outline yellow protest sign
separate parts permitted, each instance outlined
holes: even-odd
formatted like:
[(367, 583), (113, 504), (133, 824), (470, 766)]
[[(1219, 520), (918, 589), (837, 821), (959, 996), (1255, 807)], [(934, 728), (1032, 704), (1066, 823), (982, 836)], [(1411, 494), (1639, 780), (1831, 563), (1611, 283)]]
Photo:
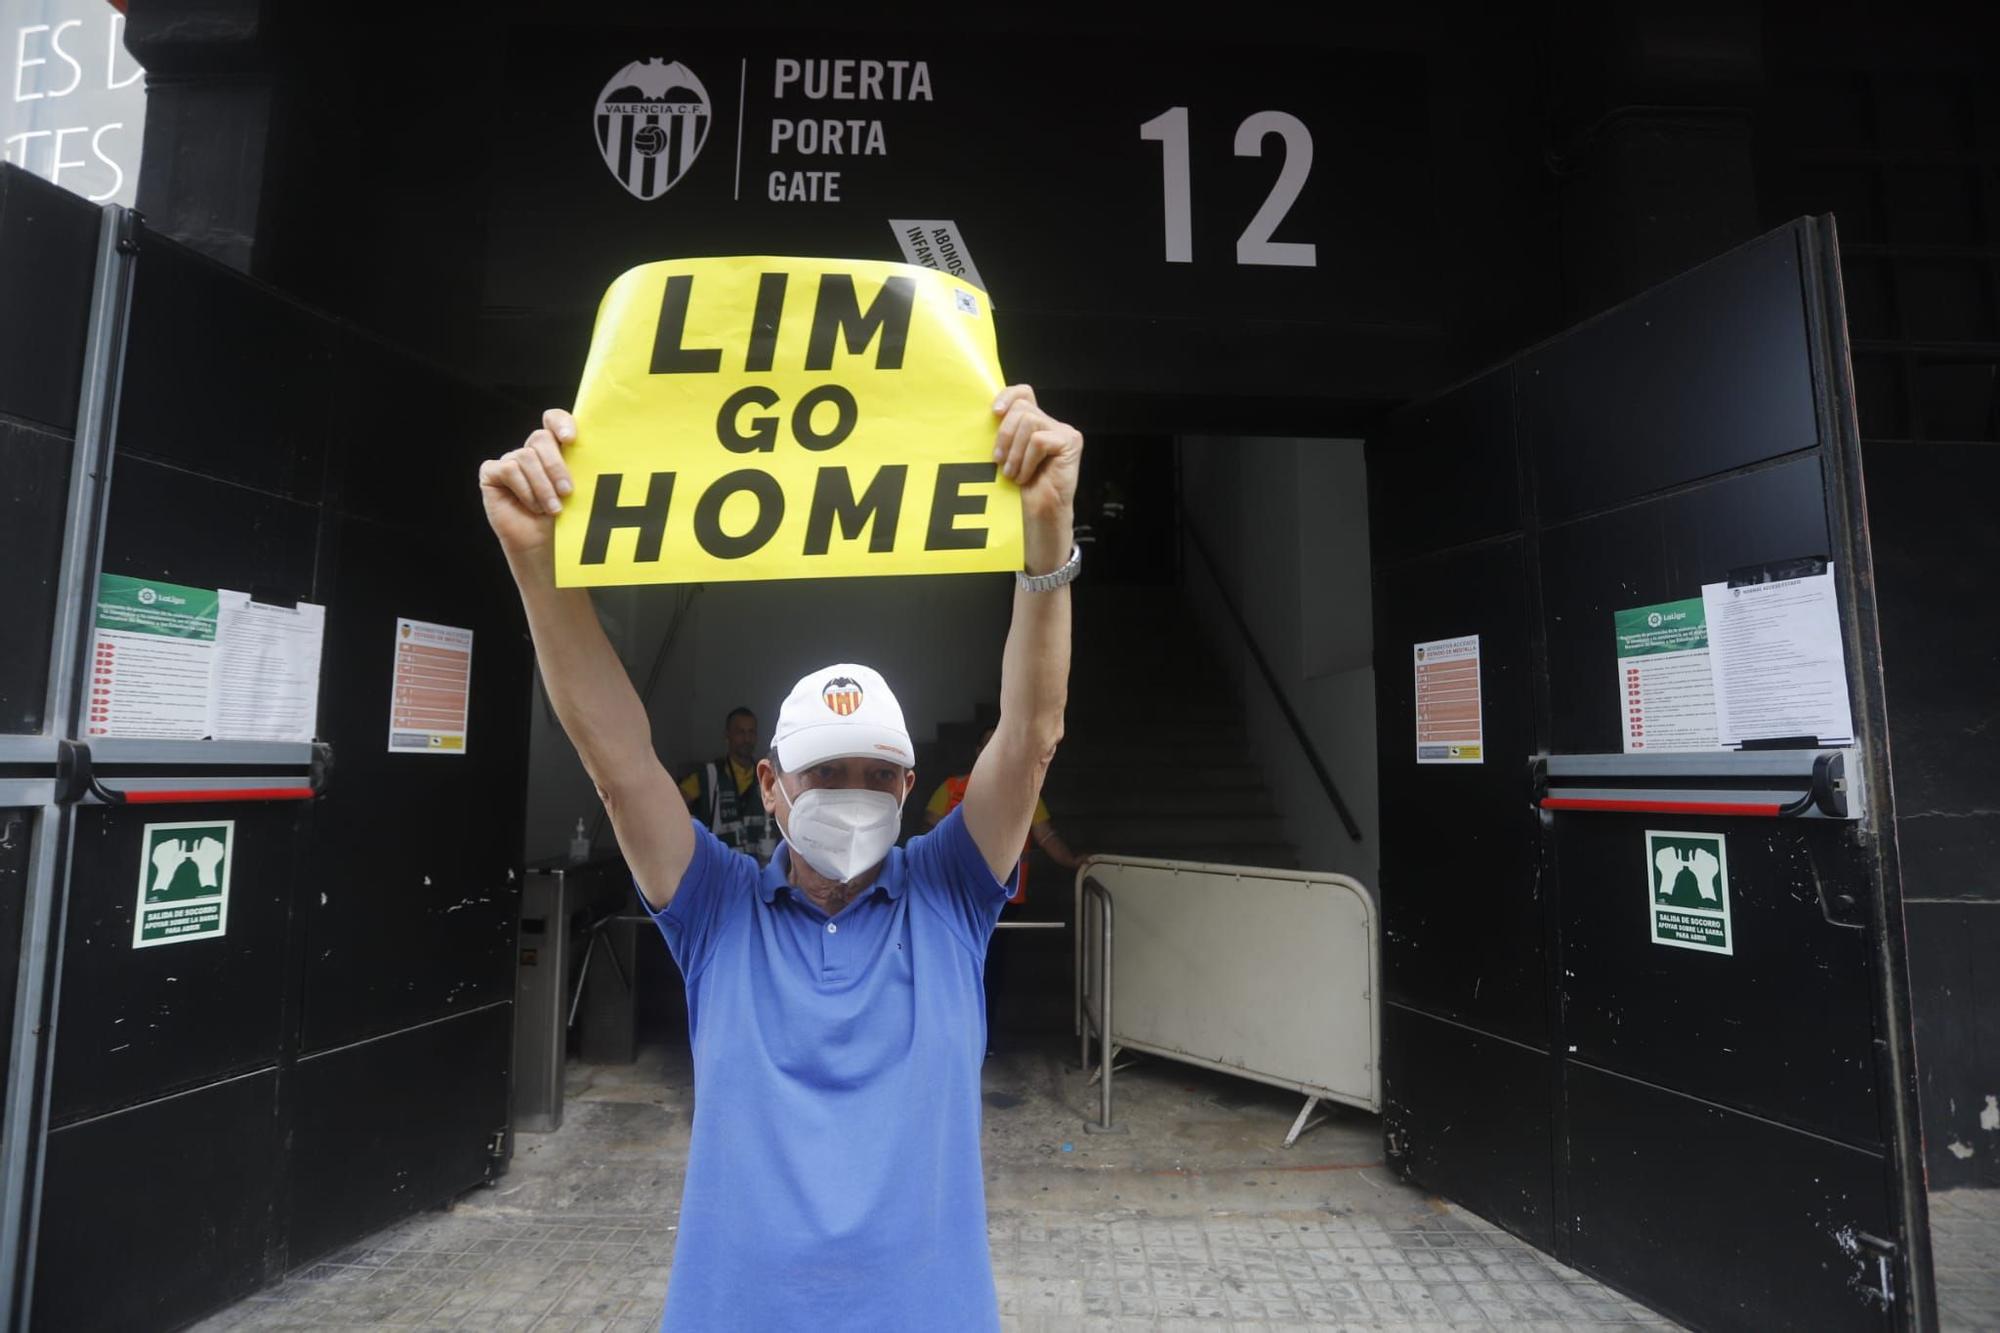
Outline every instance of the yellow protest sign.
[(986, 294), (943, 272), (887, 262), (743, 257), (655, 262), (622, 273), (603, 297), (574, 410), (578, 435), (565, 454), (576, 487), (555, 526), (558, 583), (576, 586), (1013, 570), (1022, 566), (1019, 491), (996, 471), (992, 403), (1003, 385)]

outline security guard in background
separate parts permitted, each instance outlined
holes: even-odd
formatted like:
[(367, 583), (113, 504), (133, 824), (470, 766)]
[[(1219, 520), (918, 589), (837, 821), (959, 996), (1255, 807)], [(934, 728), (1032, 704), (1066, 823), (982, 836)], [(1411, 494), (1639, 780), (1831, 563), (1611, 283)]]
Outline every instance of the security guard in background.
[[(1073, 871), (1079, 868), (1082, 858), (1072, 851), (1054, 827), (1047, 805), (1038, 796), (1031, 822), (1029, 842), (1023, 847), (1014, 894), (1008, 899), (1009, 904), (1017, 905), (1026, 902), (1027, 854), (1037, 844), (1059, 867)], [(924, 811), (928, 827), (934, 828), (962, 802), (969, 780), (969, 774), (959, 774), (948, 778), (935, 789)], [(976, 754), (983, 752), (995, 732), (989, 727), (979, 737)]]
[[(1048, 809), (1038, 795), (1032, 815), (1028, 840), (1023, 846), (1012, 894), (1005, 905), (1018, 906), (1025, 903), (1029, 851), (1036, 844), (1060, 867), (1074, 872), (1082, 862), (1055, 830)], [(994, 1008), (1002, 987), (1008, 949), (997, 932), (990, 941), (983, 977), (984, 997), (987, 1016), (987, 1055), (991, 1057), (995, 1040)], [(925, 812), (928, 827), (935, 829), (964, 799), (970, 779), (969, 773), (950, 776), (933, 791)], [(989, 727), (979, 737), (977, 753), (983, 753), (995, 732)]]
[(757, 716), (746, 707), (738, 707), (729, 714), (725, 723), (726, 754), (689, 772), (679, 786), (692, 814), (726, 845), (753, 855), (761, 865), (767, 863), (775, 848), (778, 834), (757, 790), (756, 761), (759, 732)]

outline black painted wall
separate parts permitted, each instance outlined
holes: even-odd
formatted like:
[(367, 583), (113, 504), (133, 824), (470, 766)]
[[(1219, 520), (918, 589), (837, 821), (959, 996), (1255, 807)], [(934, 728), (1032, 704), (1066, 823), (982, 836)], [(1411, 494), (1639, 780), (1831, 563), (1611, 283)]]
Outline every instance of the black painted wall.
[(54, 615), (58, 567), (97, 237), (96, 209), (72, 194), (19, 171), (0, 172), (0, 233), (7, 241), (0, 253), (0, 312), (37, 312), (34, 318), (0, 317), (0, 500), (0, 569), (11, 571), (22, 599), (16, 624), (24, 628), (10, 651), (0, 652), (0, 734), (35, 734), (43, 728), (48, 681), (47, 645), (38, 633)]
[(1838, 217), (1878, 592), (1928, 1173), (1932, 1187), (1999, 1186), (2000, 1009), (2000, 776), (2000, 762), (1988, 739), (2000, 725), (2000, 622), (1981, 611), (2000, 584), (2000, 526), (1982, 499), (2000, 487), (2000, 83), (1994, 76), (2000, 17), (1991, 6), (1931, 6), (1914, 11), (1851, 4), (1784, 7), (1786, 40), (1766, 43), (1766, 77), (1756, 120), (1759, 204), (1767, 225), (1804, 211), (1831, 210)]
[[(1303, 373), (1272, 380), (1272, 330), (1121, 318), (1118, 310), (1001, 313), (1008, 364), (1057, 388), (1096, 429), (1360, 433), (1394, 404), (1429, 393), (1791, 217), (1832, 212), (1840, 226), (1884, 612), (1882, 627), (1898, 780), (1912, 785), (1903, 844), (1932, 1183), (2000, 1185), (2000, 1134), (1980, 1119), (2000, 1083), (1991, 959), (2000, 945), (2000, 766), (1986, 757), (2000, 634), (1947, 593), (2000, 583), (1990, 524), (1966, 497), (1989, 492), (2000, 447), (2000, 181), (1992, 6), (1788, 1), (1702, 7), (1651, 0), (1635, 5), (1532, 4), (1497, 15), (1445, 3), (1255, 25), (1152, 15), (1141, 32), (1111, 20), (1003, 15), (953, 29), (928, 15), (922, 40), (1110, 52), (1066, 97), (1131, 82), (1121, 51), (1194, 51), (1217, 84), (1256, 87), (1273, 43), (1298, 53), (1363, 51), (1415, 66), (1410, 90), (1379, 108), (1419, 168), (1413, 243), (1374, 259), (1421, 302), (1417, 316), (1391, 328), (1301, 315)], [(711, 43), (719, 30), (803, 35), (825, 27), (823, 8), (788, 3), (743, 13), (678, 13), (664, 34), (655, 8), (607, 0), (374, 11), (216, 0), (198, 7), (132, 0), (128, 41), (153, 74), (141, 203), (167, 233), (531, 401), (560, 400), (576, 379), (594, 272), (558, 310), (498, 300), (492, 239), (516, 213), (546, 205), (504, 126), (531, 95), (508, 62), (524, 28), (560, 23)], [(851, 6), (839, 18), (847, 49), (912, 41), (904, 12)], [(999, 189), (1035, 166), (1002, 157), (987, 166)], [(1236, 347), (1239, 356), (1189, 364), (1190, 345)], [(457, 120), (436, 114), (441, 86), (471, 110)], [(1072, 226), (1023, 208), (1018, 227)], [(568, 237), (554, 228), (546, 262), (561, 266)]]
[[(333, 1247), (494, 1175), (509, 1113), (513, 965), (529, 700), (529, 655), (512, 588), (476, 498), (475, 467), (493, 435), (521, 419), (513, 403), (274, 293), (218, 263), (141, 229), (103, 560), (104, 571), (328, 606), (317, 732), (334, 750), (334, 780), (317, 802), (81, 807), (69, 875), (33, 1309), (37, 1327), (178, 1327)], [(6, 731), (32, 731), (39, 724), (52, 593), (99, 210), (8, 167), (0, 168), (0, 290), (38, 317), (0, 320), (0, 466), (10, 485), (0, 547), (39, 620), (9, 639), (0, 660)], [(132, 949), (133, 888), (144, 823), (204, 818), (236, 821), (227, 934), (159, 948)], [(453, 757), (388, 753), (390, 680), (398, 615), (475, 631), (468, 751)], [(11, 1006), (30, 823), (0, 809), (0, 986)], [(105, 1255), (122, 1256), (119, 1280), (105, 1281)]]
[[(1740, 568), (1841, 548), (1829, 525), (1830, 422), (1819, 414), (1808, 295), (1818, 275), (1803, 223), (1742, 246), (1431, 401), (1401, 411), (1369, 440), (1382, 844), (1385, 1135), (1391, 1164), (1414, 1182), (1467, 1205), (1693, 1328), (1767, 1329), (1777, 1317), (1811, 1329), (1883, 1327), (1884, 1313), (1865, 1293), (1868, 1265), (1841, 1251), (1835, 1227), (1898, 1235), (1890, 1088), (1876, 1068), (1875, 964), (1863, 931), (1828, 920), (1814, 885), (1835, 880), (1864, 891), (1850, 858), (1861, 834), (1840, 823), (1535, 810), (1526, 756), (1621, 751), (1610, 618), (1617, 608), (1684, 597)], [(1629, 892), (1645, 829), (1662, 825), (1727, 835), (1734, 953), (1727, 958), (1651, 944), (1641, 896)], [(1410, 645), (1467, 633), (1479, 635), (1484, 761), (1465, 766), (1416, 763)], [(1866, 670), (1856, 666), (1856, 716), (1867, 706)]]
[[(47, 310), (44, 319), (0, 318), (0, 525), (0, 568), (10, 573), (21, 604), (0, 647), (0, 735), (39, 735), (47, 723), (48, 668), (89, 300), (95, 271), (97, 210), (77, 197), (12, 168), (0, 169), (0, 311)], [(54, 835), (35, 808), (0, 808), (0, 1046), (11, 1059), (29, 879), (38, 839)]]

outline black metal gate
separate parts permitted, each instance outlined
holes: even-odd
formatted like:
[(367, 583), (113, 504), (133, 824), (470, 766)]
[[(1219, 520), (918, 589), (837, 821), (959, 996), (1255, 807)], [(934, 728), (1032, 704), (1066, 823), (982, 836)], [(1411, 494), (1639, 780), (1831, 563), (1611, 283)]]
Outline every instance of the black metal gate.
[[(1381, 778), (1387, 1151), (1404, 1174), (1692, 1326), (1751, 1330), (1928, 1327), (1933, 1317), (1873, 590), (1833, 224), (1801, 220), (1717, 259), (1398, 417), (1369, 445)], [(1639, 703), (1620, 668), (1615, 613), (1701, 596), (1700, 589), (1823, 571), (1832, 565), (1854, 726), (1851, 743), (1796, 736), (1768, 748), (1661, 753), (1627, 745)], [(1416, 645), (1463, 644), (1473, 635), (1480, 737), (1458, 762), (1420, 762)], [(1652, 859), (1700, 856), (1699, 881), (1662, 880), (1695, 897), (1697, 925), (1724, 858), (1729, 932), (1698, 948), (1657, 943)]]
[[(503, 1166), (530, 661), (506, 575), (477, 509), (474, 462), (522, 429), (519, 410), (156, 236), (130, 211), (97, 209), (9, 167), (0, 174), (0, 463), (8, 480), (0, 559), (22, 589), (0, 671), (0, 919), (20, 940), (11, 1016), (0, 1256), (11, 1326), (136, 1328), (175, 1325), (203, 1315), (306, 1260), (488, 1178)], [(315, 743), (93, 736), (90, 648), (100, 574), (247, 593), (257, 601), (327, 607)], [(226, 929), (216, 937), (135, 948), (146, 826), (224, 820), (232, 827)], [(389, 708), (399, 616), (464, 628), (475, 636), (464, 754), (394, 753)]]

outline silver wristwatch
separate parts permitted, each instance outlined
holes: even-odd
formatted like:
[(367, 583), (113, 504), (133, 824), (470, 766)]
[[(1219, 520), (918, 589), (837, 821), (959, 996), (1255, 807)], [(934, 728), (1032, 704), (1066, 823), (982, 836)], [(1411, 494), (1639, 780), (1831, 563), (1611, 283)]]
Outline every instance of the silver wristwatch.
[(1073, 544), (1072, 552), (1067, 562), (1057, 570), (1046, 574), (1030, 575), (1024, 571), (1016, 570), (1017, 587), (1026, 592), (1047, 592), (1064, 586), (1076, 579), (1081, 567), (1081, 547)]

